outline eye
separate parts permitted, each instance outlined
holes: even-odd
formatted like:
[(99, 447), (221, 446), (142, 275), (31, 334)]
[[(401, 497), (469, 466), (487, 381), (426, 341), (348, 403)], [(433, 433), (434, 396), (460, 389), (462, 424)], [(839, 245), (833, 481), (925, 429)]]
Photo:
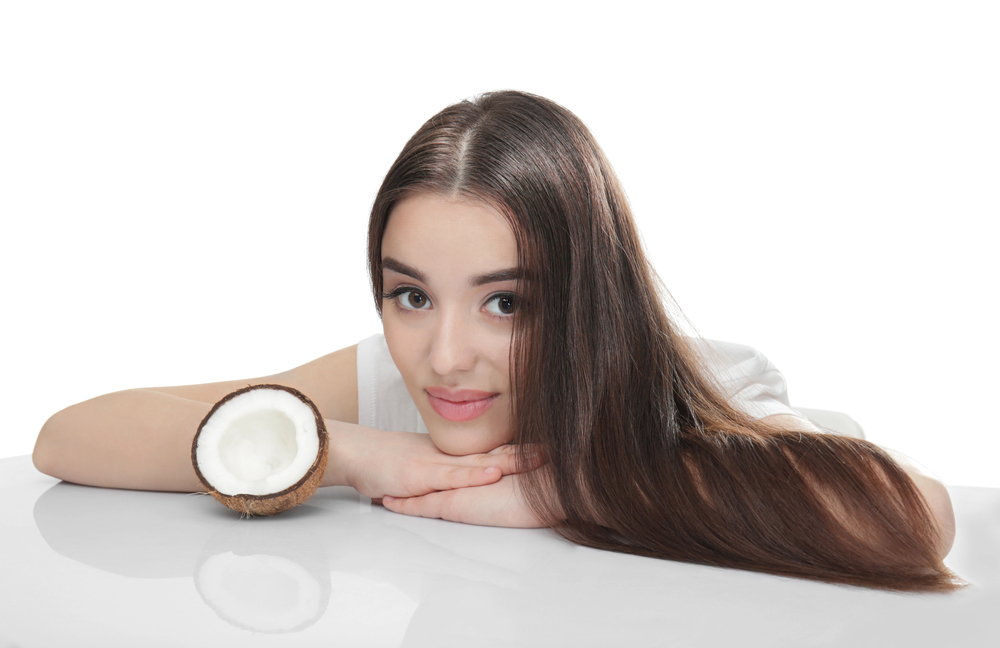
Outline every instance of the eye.
[(397, 306), (405, 310), (426, 310), (425, 306), (429, 305), (429, 299), (421, 292), (412, 288), (400, 287), (390, 293), (383, 294), (383, 298), (396, 301)]
[[(491, 297), (487, 303), (489, 312), (494, 315), (504, 317), (508, 317), (514, 314), (516, 307), (516, 296), (510, 293), (501, 293)], [(495, 309), (490, 307), (495, 305)]]

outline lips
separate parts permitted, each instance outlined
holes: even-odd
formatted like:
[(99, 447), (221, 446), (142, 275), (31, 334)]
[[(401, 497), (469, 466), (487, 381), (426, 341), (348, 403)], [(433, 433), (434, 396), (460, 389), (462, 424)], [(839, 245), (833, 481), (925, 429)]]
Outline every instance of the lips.
[(474, 390), (451, 390), (441, 387), (427, 387), (425, 389), (431, 406), (438, 415), (447, 420), (455, 422), (468, 421), (476, 418), (489, 409), (500, 394)]

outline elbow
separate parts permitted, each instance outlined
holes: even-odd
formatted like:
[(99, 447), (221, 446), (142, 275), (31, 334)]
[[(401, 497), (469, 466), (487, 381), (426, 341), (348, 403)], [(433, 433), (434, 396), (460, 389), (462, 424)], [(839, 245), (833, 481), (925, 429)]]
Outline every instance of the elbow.
[(925, 502), (938, 538), (937, 550), (939, 559), (945, 558), (951, 550), (954, 543), (956, 532), (956, 525), (954, 511), (950, 496), (944, 484), (938, 480), (920, 471), (904, 468), (910, 477)]
[(54, 476), (53, 471), (52, 432), (51, 427), (52, 417), (45, 422), (40, 430), (33, 449), (32, 456), (32, 462), (37, 470), (47, 475)]
[(43, 425), (36, 440), (32, 454), (32, 462), (38, 471), (58, 479), (62, 479), (59, 463), (60, 434), (58, 425), (56, 421), (57, 415), (52, 415)]
[(954, 543), (956, 532), (955, 516), (950, 496), (944, 484), (930, 474), (927, 470), (904, 455), (895, 451), (887, 450), (908, 476), (925, 502), (937, 535), (938, 542), (936, 547), (938, 558), (944, 559), (950, 552)]
[(917, 484), (928, 505), (933, 521), (937, 528), (939, 539), (938, 549), (940, 558), (945, 558), (950, 552), (954, 543), (956, 532), (956, 525), (954, 511), (949, 493), (944, 485), (938, 480), (923, 478), (930, 483)]

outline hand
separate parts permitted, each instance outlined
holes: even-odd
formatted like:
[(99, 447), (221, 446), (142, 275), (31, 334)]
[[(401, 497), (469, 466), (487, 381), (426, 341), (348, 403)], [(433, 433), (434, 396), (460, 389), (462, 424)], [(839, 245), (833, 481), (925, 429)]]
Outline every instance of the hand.
[(404, 432), (390, 432), (349, 424), (334, 424), (333, 432), (336, 436), (335, 447), (331, 448), (331, 473), (343, 475), (342, 481), (366, 496), (376, 500), (386, 495), (401, 497), (419, 496), (438, 491), (491, 484), (515, 472), (513, 446), (502, 446), (489, 453), (463, 456), (452, 456), (438, 450), (427, 434)]
[[(548, 526), (529, 509), (520, 486), (521, 475), (504, 475), (499, 481), (486, 485), (446, 490), (413, 497), (386, 497), (381, 501), (384, 507), (394, 512), (415, 516), (443, 519), (456, 522), (488, 526), (527, 528), (536, 528)], [(537, 470), (548, 470), (544, 467)]]

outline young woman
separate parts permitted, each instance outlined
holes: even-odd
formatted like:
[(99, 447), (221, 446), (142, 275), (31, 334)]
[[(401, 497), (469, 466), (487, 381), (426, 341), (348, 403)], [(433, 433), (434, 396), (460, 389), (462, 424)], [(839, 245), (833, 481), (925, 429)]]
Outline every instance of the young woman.
[[(781, 377), (752, 349), (716, 346), (684, 337), (665, 312), (665, 294), (643, 253), (627, 203), (608, 162), (585, 126), (565, 109), (538, 96), (502, 91), (451, 106), (429, 120), (409, 141), (390, 170), (375, 200), (369, 226), (369, 271), (385, 333), (279, 375), (214, 384), (121, 391), (75, 405), (53, 415), (39, 434), (33, 460), (40, 470), (62, 479), (106, 487), (191, 491), (201, 489), (189, 462), (191, 436), (213, 403), (246, 383), (285, 383), (311, 396), (327, 420), (332, 456), (324, 483), (350, 485), (396, 512), (492, 526), (550, 526), (573, 542), (614, 551), (888, 589), (945, 592), (961, 584), (942, 563), (954, 536), (954, 521), (946, 489), (904, 459), (866, 441), (823, 433), (781, 402)], [(740, 382), (728, 368), (740, 354), (758, 364), (751, 379)]]

